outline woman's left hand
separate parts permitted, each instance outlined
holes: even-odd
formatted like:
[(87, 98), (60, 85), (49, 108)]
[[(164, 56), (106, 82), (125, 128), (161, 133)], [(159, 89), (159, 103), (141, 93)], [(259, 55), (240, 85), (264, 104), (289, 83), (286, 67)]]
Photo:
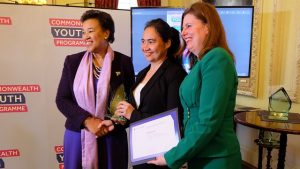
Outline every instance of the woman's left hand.
[(160, 166), (166, 166), (166, 164), (167, 166), (166, 161), (163, 155), (156, 157), (156, 159), (152, 160), (147, 162), (147, 164), (154, 164)]
[(118, 103), (116, 112), (114, 114), (118, 116), (124, 116), (126, 118), (130, 120), (132, 112), (133, 112), (134, 108), (131, 104), (125, 101), (122, 101)]

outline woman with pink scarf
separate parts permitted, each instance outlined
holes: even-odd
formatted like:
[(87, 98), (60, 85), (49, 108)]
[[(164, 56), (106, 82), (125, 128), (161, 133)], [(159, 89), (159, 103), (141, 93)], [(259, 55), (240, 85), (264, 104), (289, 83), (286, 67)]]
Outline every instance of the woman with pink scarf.
[(114, 40), (114, 23), (112, 18), (108, 13), (97, 10), (88, 10), (82, 15), (81, 20), (83, 27), (83, 37), (87, 45), (87, 50), (82, 52), (67, 56), (65, 60), (63, 71), (57, 92), (56, 101), (57, 107), (66, 118), (64, 141), (64, 169), (127, 169), (128, 161), (127, 135), (125, 130), (126, 126), (115, 124), (110, 120), (105, 118), (108, 113), (110, 113), (108, 108), (112, 97), (119, 86), (123, 86), (127, 95), (134, 81), (134, 72), (131, 59), (127, 56), (112, 49), (110, 45)]

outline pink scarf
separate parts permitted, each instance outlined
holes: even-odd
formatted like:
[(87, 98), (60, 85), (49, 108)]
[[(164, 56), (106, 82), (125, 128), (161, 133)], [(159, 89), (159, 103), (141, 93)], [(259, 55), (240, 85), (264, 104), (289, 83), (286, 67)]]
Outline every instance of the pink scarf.
[[(93, 62), (92, 64), (93, 57), (92, 53), (88, 52), (85, 53), (81, 61), (75, 76), (73, 88), (76, 99), (80, 107), (89, 112), (94, 116), (103, 119), (107, 109), (107, 102), (109, 90), (109, 85), (111, 74), (111, 66), (114, 55), (114, 53), (109, 45), (107, 51), (107, 52), (104, 58), (102, 70), (99, 77), (97, 85), (96, 102), (95, 99), (93, 80)], [(98, 160), (97, 141), (95, 135), (91, 133), (85, 129), (82, 129), (81, 132), (82, 156), (82, 165), (83, 169), (98, 169)]]

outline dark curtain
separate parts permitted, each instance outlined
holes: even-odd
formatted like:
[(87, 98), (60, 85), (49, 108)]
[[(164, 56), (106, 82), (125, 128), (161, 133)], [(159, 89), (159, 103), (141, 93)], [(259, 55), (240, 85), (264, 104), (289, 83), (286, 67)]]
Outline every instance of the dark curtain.
[(140, 7), (142, 7), (145, 6), (143, 7), (148, 6), (161, 6), (161, 0), (138, 0), (138, 6)]
[(114, 9), (117, 9), (118, 4), (118, 0), (95, 0), (95, 7), (98, 8)]

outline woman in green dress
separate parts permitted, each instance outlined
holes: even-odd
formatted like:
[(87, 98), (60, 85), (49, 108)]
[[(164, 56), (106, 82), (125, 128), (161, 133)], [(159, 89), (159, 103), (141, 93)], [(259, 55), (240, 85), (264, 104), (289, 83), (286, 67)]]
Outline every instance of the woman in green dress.
[(239, 142), (233, 129), (233, 114), (236, 100), (237, 86), (238, 82), (234, 62), (234, 57), (227, 44), (224, 29), (219, 16), (214, 6), (207, 3), (197, 2), (184, 11), (182, 18), (182, 30), (181, 34), (186, 44), (187, 49), (197, 57), (196, 61), (188, 74), (180, 86), (179, 94), (184, 111), (184, 117), (183, 121), (184, 127), (184, 136), (177, 146), (173, 148), (162, 156), (158, 156), (155, 160), (149, 161), (148, 163), (159, 165), (166, 165), (173, 169), (178, 169), (186, 162), (189, 169), (241, 169), (241, 158)]

